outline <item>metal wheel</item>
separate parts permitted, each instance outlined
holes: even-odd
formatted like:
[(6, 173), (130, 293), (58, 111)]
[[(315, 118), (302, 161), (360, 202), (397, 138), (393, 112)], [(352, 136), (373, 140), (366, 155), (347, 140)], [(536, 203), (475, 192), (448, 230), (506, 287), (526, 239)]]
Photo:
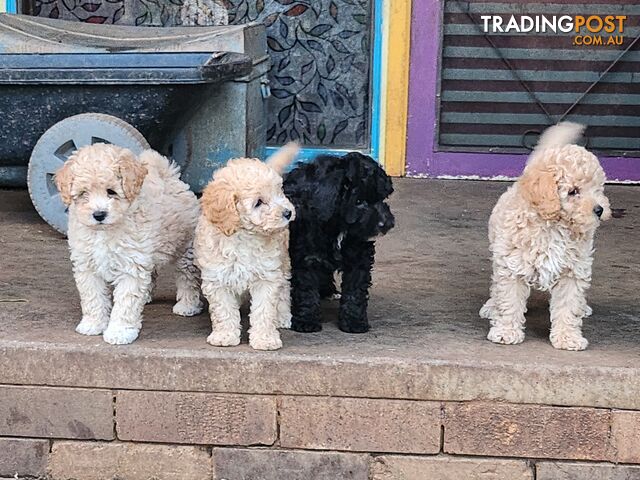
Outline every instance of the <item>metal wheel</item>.
[(66, 208), (53, 181), (54, 174), (74, 151), (84, 146), (99, 143), (109, 143), (127, 148), (138, 154), (151, 147), (139, 131), (126, 122), (114, 116), (96, 113), (86, 113), (69, 117), (55, 124), (42, 135), (34, 147), (29, 161), (27, 182), (30, 195), (36, 210), (46, 222), (61, 233), (66, 234), (67, 228), (67, 217)]

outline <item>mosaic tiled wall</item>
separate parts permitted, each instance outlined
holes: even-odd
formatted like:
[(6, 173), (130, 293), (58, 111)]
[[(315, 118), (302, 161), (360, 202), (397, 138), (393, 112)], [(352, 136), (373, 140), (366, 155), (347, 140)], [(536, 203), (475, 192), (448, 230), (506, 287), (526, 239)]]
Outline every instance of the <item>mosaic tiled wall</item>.
[(267, 27), (268, 45), (272, 55), (273, 67), (270, 75), (272, 96), (269, 102), (269, 116), (268, 143), (281, 144), (289, 140), (299, 140), (307, 146), (366, 147), (369, 143), (369, 95), (372, 34), (372, 0), (216, 0), (101, 0), (31, 0), (30, 14), (85, 22), (167, 26), (185, 24), (185, 10), (194, 9), (210, 12), (212, 18), (218, 18), (218, 3), (224, 3), (228, 10), (229, 23), (264, 22)]

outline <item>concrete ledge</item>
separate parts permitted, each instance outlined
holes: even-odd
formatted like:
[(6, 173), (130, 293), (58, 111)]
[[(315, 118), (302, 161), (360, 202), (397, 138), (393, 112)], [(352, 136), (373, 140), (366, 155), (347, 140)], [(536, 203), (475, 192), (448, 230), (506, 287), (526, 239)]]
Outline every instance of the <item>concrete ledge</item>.
[(443, 401), (485, 401), (629, 409), (640, 409), (640, 364), (637, 351), (640, 340), (640, 327), (636, 302), (640, 269), (633, 259), (640, 258), (640, 243), (634, 241), (633, 230), (640, 229), (639, 189), (621, 186), (607, 187), (612, 204), (629, 212), (628, 216), (605, 223), (597, 234), (593, 284), (588, 297), (595, 314), (585, 322), (585, 333), (591, 344), (586, 352), (555, 351), (548, 342), (548, 307), (544, 297), (534, 296), (530, 302), (525, 343), (517, 346), (497, 346), (485, 340), (488, 324), (476, 314), (487, 296), (490, 274), (486, 234), (486, 221), (497, 197), (507, 187), (505, 183), (398, 180), (392, 203), (398, 219), (398, 227), (378, 242), (370, 309), (371, 333), (348, 336), (335, 327), (336, 304), (326, 304), (324, 331), (316, 334), (283, 333), (284, 349), (277, 352), (252, 352), (245, 344), (231, 349), (213, 348), (204, 342), (210, 328), (207, 315), (184, 319), (170, 314), (174, 289), (171, 276), (160, 274), (156, 300), (145, 308), (145, 321), (140, 339), (131, 346), (115, 347), (103, 343), (99, 337), (84, 337), (73, 332), (80, 315), (79, 300), (70, 270), (66, 241), (41, 222), (23, 192), (0, 192), (0, 241), (7, 252), (0, 278), (3, 303), (0, 313), (0, 383), (114, 389), (184, 391), (216, 393), (359, 397)]
[[(411, 360), (370, 355), (365, 357), (289, 353), (286, 349), (273, 355), (250, 351), (245, 348), (223, 350), (199, 346), (195, 350), (133, 346), (118, 348), (101, 345), (96, 339), (89, 343), (82, 338), (73, 338), (85, 345), (21, 342), (0, 340), (0, 383), (22, 385), (43, 385), (94, 388), (258, 394), (319, 395), (442, 401), (496, 400), (505, 402), (632, 409), (640, 409), (640, 368), (627, 368), (563, 365), (547, 365), (477, 361), (458, 362), (419, 358)], [(51, 369), (50, 365), (65, 365), (59, 369)], [(287, 331), (286, 338), (295, 335)]]

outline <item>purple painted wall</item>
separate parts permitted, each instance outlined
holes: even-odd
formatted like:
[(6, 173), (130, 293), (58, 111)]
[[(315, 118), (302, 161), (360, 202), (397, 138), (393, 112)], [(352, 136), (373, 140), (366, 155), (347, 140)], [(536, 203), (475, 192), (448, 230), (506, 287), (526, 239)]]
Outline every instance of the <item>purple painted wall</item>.
[[(441, 43), (442, 0), (414, 0), (412, 16), (410, 79), (409, 86), (409, 108), (406, 170), (407, 176), (418, 176), (441, 177), (446, 176), (467, 177), (474, 176), (486, 178), (503, 176), (518, 177), (526, 161), (527, 155), (506, 154), (442, 152), (437, 151), (436, 129), (438, 102), (438, 78)], [(610, 180), (625, 181), (640, 181), (640, 158), (610, 157), (600, 157), (601, 162)]]

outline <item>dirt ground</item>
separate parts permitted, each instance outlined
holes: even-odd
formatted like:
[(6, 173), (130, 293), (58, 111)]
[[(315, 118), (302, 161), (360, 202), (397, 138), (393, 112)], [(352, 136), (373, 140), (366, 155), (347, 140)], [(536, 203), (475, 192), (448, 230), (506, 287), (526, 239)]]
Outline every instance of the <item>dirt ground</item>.
[[(588, 367), (638, 367), (640, 363), (640, 311), (638, 290), (640, 285), (640, 244), (637, 237), (640, 226), (640, 186), (608, 186), (607, 191), (614, 207), (627, 209), (627, 216), (604, 223), (597, 236), (593, 283), (588, 297), (594, 313), (586, 322), (584, 331), (591, 344), (586, 352), (566, 352), (554, 350), (548, 340), (548, 311), (545, 296), (535, 295), (530, 301), (526, 341), (520, 346), (497, 346), (485, 339), (489, 324), (477, 314), (487, 296), (490, 272), (486, 226), (491, 208), (508, 183), (403, 179), (395, 181), (396, 191), (391, 201), (397, 220), (397, 227), (379, 241), (370, 306), (371, 332), (361, 335), (350, 335), (337, 330), (335, 304), (326, 305), (324, 331), (312, 335), (287, 331), (283, 333), (284, 348), (278, 355), (316, 355), (326, 358), (382, 357), (403, 362), (413, 360), (436, 362), (474, 362), (493, 365), (512, 364), (549, 366), (573, 364)], [(38, 217), (25, 191), (0, 191), (0, 339), (4, 342), (31, 342), (103, 349), (120, 348), (141, 352), (148, 348), (187, 349), (193, 352), (214, 349), (204, 342), (211, 326), (206, 315), (185, 319), (171, 314), (173, 289), (170, 271), (160, 276), (156, 299), (144, 309), (145, 323), (139, 340), (132, 346), (112, 347), (103, 343), (100, 337), (84, 337), (73, 332), (80, 317), (80, 306), (69, 263), (66, 240)], [(234, 351), (249, 352), (248, 345), (244, 344)]]

